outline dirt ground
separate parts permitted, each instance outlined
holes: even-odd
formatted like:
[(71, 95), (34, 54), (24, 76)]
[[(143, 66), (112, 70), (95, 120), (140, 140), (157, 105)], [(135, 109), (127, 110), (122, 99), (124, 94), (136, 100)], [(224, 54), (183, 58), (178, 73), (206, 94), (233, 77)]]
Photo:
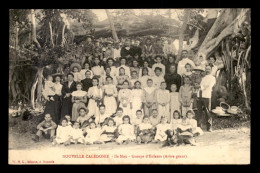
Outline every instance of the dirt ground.
[[(243, 128), (234, 129), (215, 130), (212, 132), (205, 132), (203, 136), (196, 137), (197, 146), (192, 146), (188, 145), (175, 147), (166, 147), (162, 148), (162, 144), (146, 144), (137, 145), (133, 143), (126, 145), (118, 145), (114, 143), (109, 143), (101, 145), (91, 145), (85, 146), (82, 144), (73, 144), (69, 146), (53, 146), (49, 140), (42, 138), (40, 143), (34, 143), (31, 139), (32, 135), (29, 134), (21, 136), (9, 130), (9, 151), (24, 153), (32, 151), (40, 153), (44, 152), (47, 153), (53, 153), (60, 156), (64, 154), (73, 153), (96, 153), (94, 154), (108, 153), (112, 155), (116, 153), (129, 155), (131, 159), (133, 153), (139, 155), (150, 153), (155, 154), (166, 154), (181, 155), (187, 159), (165, 160), (150, 160), (149, 163), (186, 164), (250, 164), (250, 128), (246, 127), (241, 127)], [(131, 163), (136, 164), (141, 164), (146, 163), (144, 159), (133, 159), (132, 157)], [(90, 162), (85, 162), (81, 160), (76, 163), (83, 164), (89, 164)], [(120, 159), (120, 163), (126, 163), (129, 164), (126, 158), (124, 162)], [(111, 161), (107, 163), (118, 163)], [(67, 163), (75, 163), (71, 161)], [(66, 162), (62, 161), (60, 162), (64, 163)]]

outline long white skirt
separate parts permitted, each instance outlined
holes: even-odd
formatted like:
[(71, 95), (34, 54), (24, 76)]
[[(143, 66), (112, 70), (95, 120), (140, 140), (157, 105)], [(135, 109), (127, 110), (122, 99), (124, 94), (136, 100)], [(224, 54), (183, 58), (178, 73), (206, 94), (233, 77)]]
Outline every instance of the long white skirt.
[(106, 113), (110, 115), (114, 114), (116, 111), (117, 107), (117, 103), (115, 97), (111, 96), (112, 97), (108, 96), (105, 96), (104, 99), (104, 104), (106, 107)]

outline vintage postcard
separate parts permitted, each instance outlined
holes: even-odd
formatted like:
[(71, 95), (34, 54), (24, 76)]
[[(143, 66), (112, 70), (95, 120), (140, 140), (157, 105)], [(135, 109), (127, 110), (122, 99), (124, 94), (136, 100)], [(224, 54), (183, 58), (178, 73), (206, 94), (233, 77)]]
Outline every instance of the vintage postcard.
[(9, 9), (9, 16), (9, 129), (8, 138), (9, 144), (8, 161), (10, 165), (110, 164), (250, 164), (251, 116), (251, 9), (246, 8), (176, 9), (167, 9)]

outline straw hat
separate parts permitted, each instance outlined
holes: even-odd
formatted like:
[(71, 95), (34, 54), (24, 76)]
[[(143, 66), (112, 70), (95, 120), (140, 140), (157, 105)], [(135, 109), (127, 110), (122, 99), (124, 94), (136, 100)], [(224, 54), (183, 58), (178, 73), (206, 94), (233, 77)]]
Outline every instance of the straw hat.
[(70, 67), (70, 70), (73, 71), (74, 67), (77, 67), (80, 72), (81, 69), (81, 65), (78, 63), (72, 63)]
[(218, 114), (225, 114), (225, 111), (221, 108), (223, 107), (217, 106), (216, 108), (212, 110), (213, 113)]
[(233, 114), (237, 114), (239, 109), (237, 106), (231, 106), (231, 108), (227, 110), (228, 113)]
[(81, 108), (84, 108), (86, 112), (86, 115), (89, 111), (88, 108), (85, 106), (80, 106), (77, 108), (77, 112), (79, 112)]
[(206, 70), (204, 69), (200, 66), (196, 66), (196, 67), (191, 70), (194, 71), (200, 71), (204, 72)]

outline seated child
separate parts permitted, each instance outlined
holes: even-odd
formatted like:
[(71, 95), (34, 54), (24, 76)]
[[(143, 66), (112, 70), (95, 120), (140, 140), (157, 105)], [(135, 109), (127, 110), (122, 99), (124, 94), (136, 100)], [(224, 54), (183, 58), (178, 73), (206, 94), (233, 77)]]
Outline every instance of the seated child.
[(182, 120), (180, 119), (181, 117), (181, 113), (177, 110), (176, 109), (173, 113), (173, 117), (171, 122), (172, 126), (172, 128), (176, 134), (177, 127), (178, 128), (181, 123)]
[(95, 123), (101, 126), (103, 125), (101, 124), (103, 124), (105, 119), (110, 116), (109, 115), (109, 114), (106, 113), (106, 109), (105, 104), (104, 106), (103, 104), (99, 106), (99, 110), (100, 111), (96, 112)]
[(51, 81), (53, 81), (53, 77), (50, 75), (48, 75), (47, 80), (45, 82), (43, 92), (43, 96), (49, 101), (54, 101), (53, 95), (54, 96), (55, 94), (55, 89), (54, 85), (56, 85)]
[(116, 112), (115, 117), (113, 118), (115, 122), (115, 124), (117, 127), (121, 124), (123, 124), (123, 118), (122, 120), (123, 116), (123, 109), (120, 107), (119, 107)]
[[(84, 124), (87, 124), (85, 123), (84, 122), (89, 121), (91, 120), (91, 116), (87, 113), (88, 111), (88, 109), (84, 107), (80, 107), (82, 108), (79, 108), (79, 116), (76, 121), (77, 122), (79, 122), (79, 125), (82, 126), (83, 126), (83, 122)], [(84, 126), (86, 127), (87, 125)]]
[(102, 142), (100, 140), (101, 129), (98, 127), (96, 127), (96, 123), (94, 122), (90, 122), (90, 124), (88, 128), (87, 126), (85, 130), (87, 134), (85, 137), (85, 144), (89, 145), (94, 144), (102, 144)]
[(80, 129), (80, 123), (78, 122), (74, 122), (73, 127), (70, 131), (70, 142), (73, 143), (77, 144), (78, 143), (84, 143), (84, 138), (82, 129)]
[(71, 117), (69, 115), (65, 115), (65, 119), (66, 119), (68, 123), (67, 122), (68, 126), (72, 126)]
[(167, 123), (167, 118), (163, 116), (161, 119), (161, 123), (156, 126), (156, 134), (153, 142), (161, 142), (166, 140), (167, 138), (166, 130), (167, 130), (171, 129), (171, 125)]
[(71, 126), (68, 126), (66, 118), (65, 120), (64, 118), (61, 122), (61, 127), (59, 124), (57, 129), (56, 132), (56, 137), (52, 143), (53, 145), (60, 144), (69, 145), (70, 143), (70, 136)]
[(108, 124), (104, 124), (101, 131), (100, 141), (103, 143), (111, 142), (115, 141), (115, 138), (116, 128), (114, 120), (112, 118), (108, 118), (107, 123)]
[(52, 118), (50, 114), (45, 114), (45, 116), (44, 121), (43, 121), (39, 124), (37, 126), (37, 130), (38, 130), (34, 138), (32, 138), (33, 141), (38, 142), (39, 142), (40, 135), (41, 136), (48, 137), (49, 139), (49, 136), (52, 143), (55, 134), (55, 130), (57, 126), (55, 122), (52, 121)]
[(148, 116), (144, 116), (143, 118), (143, 122), (142, 123), (138, 125), (137, 132), (137, 144), (140, 144), (142, 142), (146, 144), (149, 142), (151, 142), (153, 139), (155, 134), (155, 130), (154, 128), (149, 121), (149, 117)]
[(192, 128), (192, 132), (194, 136), (204, 135), (203, 134), (203, 132), (201, 128), (197, 126), (197, 122), (194, 118), (193, 120), (194, 114), (195, 113), (191, 110), (188, 110), (186, 114), (188, 123), (190, 124)]
[(131, 141), (135, 141), (136, 137), (134, 133), (134, 127), (131, 123), (130, 121), (130, 117), (127, 115), (126, 114), (123, 118), (123, 124), (121, 124), (119, 125), (118, 130), (119, 135), (117, 139), (116, 140), (117, 144), (127, 144)]
[(153, 127), (156, 127), (160, 122), (161, 117), (159, 117), (158, 112), (158, 110), (157, 109), (153, 109), (152, 112), (152, 114), (149, 119)]
[(133, 117), (132, 124), (134, 125), (135, 129), (135, 135), (137, 133), (137, 129), (138, 125), (142, 123), (143, 119), (142, 111), (141, 110), (137, 110), (136, 113), (136, 115), (134, 119)]

